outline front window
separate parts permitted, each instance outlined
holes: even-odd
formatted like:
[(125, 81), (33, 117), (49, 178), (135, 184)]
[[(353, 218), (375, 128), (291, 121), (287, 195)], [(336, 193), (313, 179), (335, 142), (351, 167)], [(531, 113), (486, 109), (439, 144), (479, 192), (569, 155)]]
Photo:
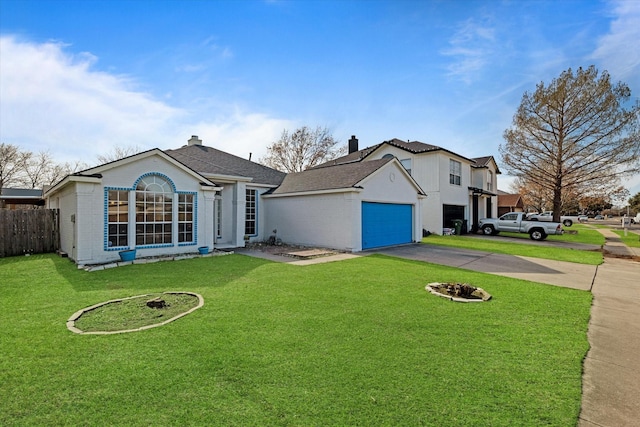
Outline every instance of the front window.
[(173, 219), (173, 192), (169, 183), (161, 177), (156, 175), (151, 175), (140, 180), (135, 190), (136, 196), (136, 245), (167, 244), (172, 243)]
[(455, 185), (461, 185), (461, 163), (457, 161), (450, 159), (450, 169), (449, 180), (450, 184)]
[(245, 235), (253, 236), (257, 234), (257, 226), (256, 228), (257, 220), (257, 190), (253, 189), (246, 189), (246, 199), (245, 222)]
[(222, 211), (221, 200), (216, 200), (216, 234), (218, 238), (222, 238)]
[(194, 196), (191, 194), (178, 194), (178, 243), (194, 242), (193, 224), (194, 226)]
[(128, 191), (108, 190), (107, 215), (107, 230), (107, 241), (108, 247), (124, 247), (128, 246), (128, 209), (129, 205), (128, 200)]

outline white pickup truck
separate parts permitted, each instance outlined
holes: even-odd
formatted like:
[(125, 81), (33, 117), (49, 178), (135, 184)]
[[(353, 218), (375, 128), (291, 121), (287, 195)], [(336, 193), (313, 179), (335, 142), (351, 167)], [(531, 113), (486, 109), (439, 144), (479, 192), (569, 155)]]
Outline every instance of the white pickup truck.
[[(537, 214), (531, 214), (527, 219), (531, 221), (540, 221), (551, 222), (553, 219), (553, 211), (547, 211)], [(574, 222), (581, 222), (580, 216), (572, 216), (566, 215), (568, 216), (561, 216), (560, 221), (563, 225), (567, 227), (571, 227)]]
[(562, 224), (558, 223), (550, 222), (532, 221), (526, 220), (526, 214), (521, 212), (512, 212), (505, 214), (498, 218), (484, 218), (479, 220), (479, 227), (483, 234), (488, 235), (495, 235), (502, 231), (509, 232), (528, 233), (531, 239), (539, 241), (546, 239), (548, 235), (563, 235)]

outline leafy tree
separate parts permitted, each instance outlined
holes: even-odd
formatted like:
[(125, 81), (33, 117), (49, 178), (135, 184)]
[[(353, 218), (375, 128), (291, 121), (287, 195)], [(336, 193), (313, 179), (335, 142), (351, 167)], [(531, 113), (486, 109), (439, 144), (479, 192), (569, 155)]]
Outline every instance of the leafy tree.
[(327, 128), (317, 127), (314, 131), (305, 125), (291, 133), (284, 129), (279, 140), (267, 147), (268, 152), (266, 156), (260, 159), (260, 163), (275, 169), (285, 172), (300, 172), (312, 167), (331, 160), (338, 157), (346, 152), (346, 147), (338, 148), (338, 141), (335, 140)]
[(640, 192), (635, 194), (635, 195), (628, 199), (628, 202), (630, 210), (637, 213), (640, 213)]
[[(562, 210), (563, 194), (570, 192), (586, 195), (606, 192), (618, 187), (621, 179), (640, 171), (640, 101), (631, 102), (631, 92), (628, 86), (621, 82), (612, 85), (609, 74), (605, 71), (599, 75), (596, 67), (592, 66), (585, 70), (579, 68), (575, 73), (570, 69), (563, 72), (547, 86), (541, 81), (533, 93), (525, 92), (513, 120), (512, 126), (504, 132), (505, 144), (499, 147), (507, 173), (537, 183), (552, 195), (552, 207), (555, 221), (559, 220)], [(632, 104), (626, 109), (625, 104)]]
[(608, 198), (603, 197), (599, 196), (588, 196), (580, 199), (580, 204), (584, 210), (590, 213), (599, 213), (605, 210), (613, 207), (613, 205)]

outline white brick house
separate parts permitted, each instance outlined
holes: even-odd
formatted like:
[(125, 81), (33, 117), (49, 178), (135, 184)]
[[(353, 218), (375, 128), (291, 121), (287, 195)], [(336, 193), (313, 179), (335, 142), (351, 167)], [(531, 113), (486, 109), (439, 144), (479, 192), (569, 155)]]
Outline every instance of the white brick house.
[(289, 175), (204, 145), (195, 135), (180, 149), (163, 151), (154, 149), (70, 175), (44, 192), (46, 207), (60, 210), (61, 250), (78, 264), (96, 264), (117, 261), (121, 251), (135, 249), (138, 257), (196, 253), (199, 246), (214, 248), (243, 247), (246, 241), (264, 241), (277, 229), (279, 237), (286, 242), (356, 251), (387, 245), (415, 242), (421, 239), (421, 216), (425, 193), (395, 157), (370, 162), (326, 167)]

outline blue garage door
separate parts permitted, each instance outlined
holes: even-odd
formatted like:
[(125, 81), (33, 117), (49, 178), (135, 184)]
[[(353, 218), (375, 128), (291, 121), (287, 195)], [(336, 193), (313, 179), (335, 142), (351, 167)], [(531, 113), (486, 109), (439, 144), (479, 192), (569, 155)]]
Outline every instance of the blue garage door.
[(362, 248), (366, 249), (408, 243), (412, 242), (413, 206), (405, 204), (395, 204), (362, 202)]

